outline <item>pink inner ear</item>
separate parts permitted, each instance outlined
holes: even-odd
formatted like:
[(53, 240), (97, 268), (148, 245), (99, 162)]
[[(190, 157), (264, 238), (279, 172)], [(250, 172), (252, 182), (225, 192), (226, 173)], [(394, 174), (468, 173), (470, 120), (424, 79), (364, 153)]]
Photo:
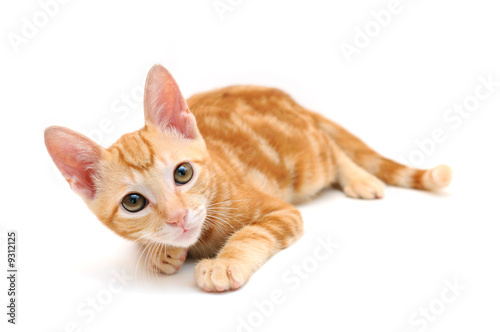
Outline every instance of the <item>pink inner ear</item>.
[(78, 164), (73, 157), (69, 157), (62, 155), (56, 163), (61, 172), (68, 182), (73, 190), (84, 195), (89, 198), (93, 198), (95, 194), (95, 185), (93, 180), (93, 176), (95, 172), (93, 169), (94, 163), (82, 161)]
[(98, 145), (84, 136), (65, 128), (59, 127), (49, 127), (45, 133), (45, 142), (49, 153), (57, 167), (75, 192), (86, 199), (92, 199), (96, 193), (96, 188), (93, 177), (96, 173), (98, 164), (100, 159), (100, 149)]
[(184, 138), (196, 138), (197, 132), (196, 121), (193, 114), (190, 112), (186, 102), (177, 84), (171, 74), (165, 68), (160, 65), (155, 65), (149, 72), (146, 82), (144, 102), (145, 114), (146, 120), (150, 122), (162, 130), (166, 130), (172, 128), (179, 132)]

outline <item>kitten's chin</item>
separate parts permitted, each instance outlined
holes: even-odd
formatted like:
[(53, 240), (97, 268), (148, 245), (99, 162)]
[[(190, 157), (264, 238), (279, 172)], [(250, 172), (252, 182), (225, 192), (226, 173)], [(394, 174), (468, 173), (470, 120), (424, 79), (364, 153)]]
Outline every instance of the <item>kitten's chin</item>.
[(186, 248), (196, 243), (200, 235), (201, 231), (201, 227), (194, 227), (196, 228), (189, 229), (179, 234), (171, 235), (168, 240), (168, 244), (172, 246)]

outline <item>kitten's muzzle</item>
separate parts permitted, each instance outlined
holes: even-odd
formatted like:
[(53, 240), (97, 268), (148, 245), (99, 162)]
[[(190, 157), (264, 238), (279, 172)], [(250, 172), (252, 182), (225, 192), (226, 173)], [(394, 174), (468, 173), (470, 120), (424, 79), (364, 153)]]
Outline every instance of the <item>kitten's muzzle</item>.
[(187, 218), (187, 209), (175, 209), (169, 216), (166, 221), (167, 224), (177, 225), (183, 228), (184, 230), (184, 225), (186, 224)]

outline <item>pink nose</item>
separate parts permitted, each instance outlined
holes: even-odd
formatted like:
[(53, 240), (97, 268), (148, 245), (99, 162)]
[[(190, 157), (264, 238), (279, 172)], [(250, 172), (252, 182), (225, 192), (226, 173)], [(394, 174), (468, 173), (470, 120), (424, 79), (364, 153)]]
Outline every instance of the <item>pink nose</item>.
[(185, 209), (180, 209), (175, 211), (174, 211), (167, 220), (166, 222), (170, 224), (176, 224), (182, 227), (183, 227), (186, 221), (187, 210)]

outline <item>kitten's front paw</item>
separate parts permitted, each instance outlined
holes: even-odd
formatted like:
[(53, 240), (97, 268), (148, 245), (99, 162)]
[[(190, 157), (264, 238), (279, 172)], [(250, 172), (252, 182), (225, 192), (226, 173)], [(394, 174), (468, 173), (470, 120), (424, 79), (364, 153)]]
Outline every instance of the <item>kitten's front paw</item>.
[(200, 288), (207, 292), (211, 292), (215, 291), (220, 292), (237, 289), (240, 287), (249, 279), (250, 275), (249, 271), (244, 266), (244, 265), (236, 260), (220, 258), (216, 258), (214, 259), (205, 259), (199, 262), (195, 268), (195, 279)]
[(154, 272), (164, 273), (169, 275), (174, 273), (178, 271), (183, 264), (186, 258), (188, 249), (186, 248), (167, 247), (160, 250), (150, 252), (148, 256), (148, 268)]

